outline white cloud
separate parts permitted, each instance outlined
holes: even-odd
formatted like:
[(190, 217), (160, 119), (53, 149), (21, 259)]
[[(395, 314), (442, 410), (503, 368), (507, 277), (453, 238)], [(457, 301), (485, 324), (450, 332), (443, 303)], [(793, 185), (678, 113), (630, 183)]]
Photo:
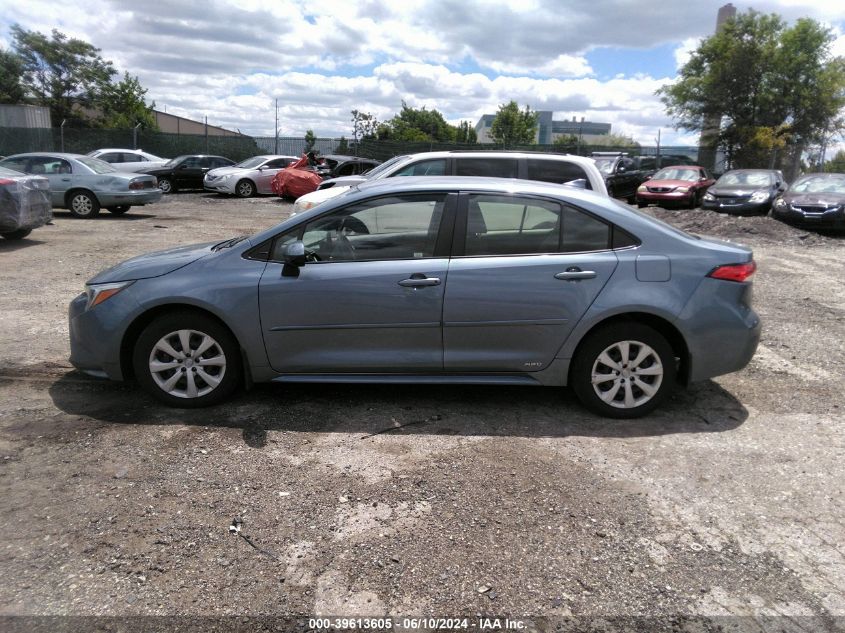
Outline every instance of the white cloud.
[(676, 64), (676, 68), (680, 69), (683, 66), (688, 62), (693, 52), (696, 50), (703, 40), (701, 37), (686, 38), (674, 51), (674, 56)]

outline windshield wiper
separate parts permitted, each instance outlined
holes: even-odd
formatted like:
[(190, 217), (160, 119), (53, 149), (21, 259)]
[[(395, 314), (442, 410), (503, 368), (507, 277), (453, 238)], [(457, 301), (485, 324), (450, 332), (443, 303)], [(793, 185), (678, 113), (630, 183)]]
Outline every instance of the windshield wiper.
[(228, 248), (246, 239), (248, 237), (245, 235), (241, 235), (224, 241), (217, 244), (212, 247), (211, 251), (216, 251), (224, 248)]

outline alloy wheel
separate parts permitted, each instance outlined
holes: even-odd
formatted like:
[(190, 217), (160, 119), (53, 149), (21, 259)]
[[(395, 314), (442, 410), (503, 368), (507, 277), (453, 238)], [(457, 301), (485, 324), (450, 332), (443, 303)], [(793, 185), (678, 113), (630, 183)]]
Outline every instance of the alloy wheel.
[(169, 333), (161, 337), (151, 350), (148, 363), (150, 375), (157, 386), (166, 393), (175, 397), (189, 399), (201, 397), (210, 393), (221, 384), (226, 371), (227, 360), (222, 347), (214, 338), (200, 331), (189, 329), (181, 329)]
[(640, 341), (626, 340), (612, 343), (598, 355), (592, 366), (591, 381), (593, 389), (601, 401), (610, 406), (621, 409), (630, 409), (641, 406), (650, 401), (658, 392), (662, 383), (665, 371), (659, 355), (652, 347)]

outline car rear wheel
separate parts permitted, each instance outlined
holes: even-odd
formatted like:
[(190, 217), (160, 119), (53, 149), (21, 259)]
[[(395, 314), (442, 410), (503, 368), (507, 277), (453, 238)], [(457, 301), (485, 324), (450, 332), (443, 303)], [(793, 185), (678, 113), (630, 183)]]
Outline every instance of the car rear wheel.
[(68, 201), (68, 207), (71, 213), (76, 217), (88, 219), (96, 217), (99, 213), (100, 209), (100, 205), (98, 200), (93, 194), (83, 191), (71, 192)]
[(129, 211), (131, 205), (121, 205), (119, 206), (108, 207), (107, 210), (111, 213), (116, 215), (120, 215), (125, 213)]
[(254, 184), (249, 180), (242, 180), (237, 183), (235, 191), (238, 197), (245, 198), (251, 197), (255, 195), (256, 189)]
[(573, 361), (570, 384), (584, 406), (595, 413), (610, 418), (627, 419), (639, 417), (651, 412), (668, 396), (675, 384), (677, 370), (673, 351), (665, 337), (656, 330), (640, 323), (628, 322), (615, 324), (596, 330), (582, 343)]
[(22, 239), (26, 237), (31, 233), (32, 229), (18, 229), (20, 230), (10, 232), (6, 232), (1, 234), (4, 239), (11, 240), (18, 240)]
[(158, 188), (165, 194), (171, 193), (176, 191), (176, 187), (175, 187), (170, 179), (165, 177), (158, 177)]
[(195, 408), (212, 405), (221, 401), (235, 390), (241, 379), (242, 371), (238, 345), (231, 333), (221, 324), (206, 316), (187, 312), (182, 312), (163, 316), (156, 319), (142, 332), (135, 346), (133, 357), (133, 365), (136, 377), (143, 388), (160, 401), (171, 406), (186, 408)]

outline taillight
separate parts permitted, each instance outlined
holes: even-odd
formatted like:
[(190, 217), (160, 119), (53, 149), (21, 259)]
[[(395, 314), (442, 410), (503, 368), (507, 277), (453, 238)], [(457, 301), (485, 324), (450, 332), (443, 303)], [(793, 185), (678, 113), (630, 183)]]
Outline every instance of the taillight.
[(16, 181), (8, 179), (2, 178), (0, 178), (0, 186), (3, 186), (15, 184)]
[(145, 181), (139, 180), (135, 181), (131, 181), (129, 184), (129, 189), (132, 190), (136, 190), (145, 188)]
[(756, 264), (753, 260), (747, 263), (726, 265), (720, 266), (711, 271), (708, 276), (712, 278), (738, 282), (742, 282), (746, 281), (753, 275), (756, 270)]

